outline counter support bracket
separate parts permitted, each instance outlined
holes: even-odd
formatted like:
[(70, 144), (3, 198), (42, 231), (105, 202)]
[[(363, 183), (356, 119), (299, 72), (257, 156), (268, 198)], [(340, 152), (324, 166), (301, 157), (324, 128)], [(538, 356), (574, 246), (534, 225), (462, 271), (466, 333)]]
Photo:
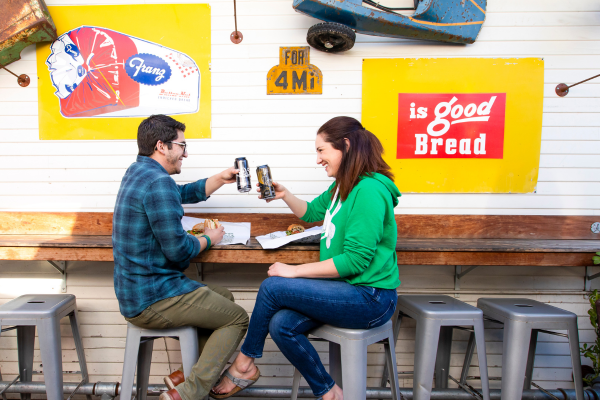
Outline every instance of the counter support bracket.
[(460, 289), (461, 278), (468, 274), (470, 272), (479, 267), (480, 266), (472, 266), (468, 268), (463, 272), (462, 271), (462, 266), (456, 265), (455, 268), (455, 274), (454, 285), (455, 295), (454, 293), (455, 298), (459, 298), (460, 296), (461, 295), (457, 292), (461, 290)]
[(67, 277), (67, 266), (66, 261), (56, 261), (48, 260), (48, 261), (57, 271), (61, 273), (62, 277), (61, 290), (62, 294), (67, 292), (67, 285), (66, 281)]
[(591, 289), (591, 281), (596, 278), (600, 277), (600, 273), (598, 273), (591, 275), (592, 269), (592, 267), (588, 266), (585, 271), (584, 284), (584, 290), (586, 291), (590, 291)]

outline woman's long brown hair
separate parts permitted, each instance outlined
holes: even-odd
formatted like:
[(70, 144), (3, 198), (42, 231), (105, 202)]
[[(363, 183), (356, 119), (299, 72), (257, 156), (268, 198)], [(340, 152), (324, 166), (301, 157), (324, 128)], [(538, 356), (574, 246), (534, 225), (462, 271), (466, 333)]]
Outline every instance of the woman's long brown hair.
[[(360, 122), (353, 118), (341, 116), (332, 119), (319, 128), (317, 134), (322, 136), (325, 141), (331, 144), (334, 149), (342, 151), (342, 159), (336, 175), (336, 183), (332, 194), (332, 198), (338, 187), (341, 201), (345, 201), (352, 190), (359, 182), (361, 177), (368, 176), (374, 173), (380, 173), (393, 181), (394, 177), (390, 167), (382, 158), (383, 146), (377, 137), (372, 133), (364, 128)], [(349, 146), (346, 146), (345, 138), (349, 140)]]

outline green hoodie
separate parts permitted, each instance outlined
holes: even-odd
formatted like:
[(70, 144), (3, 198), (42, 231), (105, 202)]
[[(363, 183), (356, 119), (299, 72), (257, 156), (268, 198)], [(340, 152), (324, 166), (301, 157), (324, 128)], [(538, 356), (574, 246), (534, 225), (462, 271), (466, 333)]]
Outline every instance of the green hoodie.
[(378, 173), (363, 177), (350, 193), (337, 212), (340, 203), (339, 196), (332, 208), (331, 201), (334, 184), (325, 192), (308, 204), (307, 211), (301, 219), (306, 222), (320, 221), (326, 219), (326, 210), (331, 209), (333, 216), (328, 239), (326, 233), (322, 233), (320, 248), (320, 261), (332, 259), (341, 279), (353, 285), (370, 286), (383, 289), (396, 289), (400, 284), (396, 253), (397, 229), (393, 209), (398, 203), (398, 198), (401, 194), (396, 186), (390, 179)]

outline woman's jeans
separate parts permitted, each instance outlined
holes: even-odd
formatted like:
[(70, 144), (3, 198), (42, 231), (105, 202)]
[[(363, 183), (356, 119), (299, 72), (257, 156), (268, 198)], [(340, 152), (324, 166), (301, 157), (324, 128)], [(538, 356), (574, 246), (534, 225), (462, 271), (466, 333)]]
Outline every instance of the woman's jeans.
[(335, 383), (322, 364), (317, 352), (305, 336), (305, 332), (326, 323), (337, 327), (353, 329), (367, 329), (381, 326), (391, 318), (397, 302), (397, 292), (392, 289), (380, 289), (364, 286), (355, 286), (342, 281), (295, 278), (270, 277), (262, 283), (251, 318), (247, 334), (241, 352), (251, 358), (261, 358), (266, 337), (269, 332), (272, 338), (289, 361), (299, 370), (310, 386), (315, 396), (320, 396), (331, 390)]

